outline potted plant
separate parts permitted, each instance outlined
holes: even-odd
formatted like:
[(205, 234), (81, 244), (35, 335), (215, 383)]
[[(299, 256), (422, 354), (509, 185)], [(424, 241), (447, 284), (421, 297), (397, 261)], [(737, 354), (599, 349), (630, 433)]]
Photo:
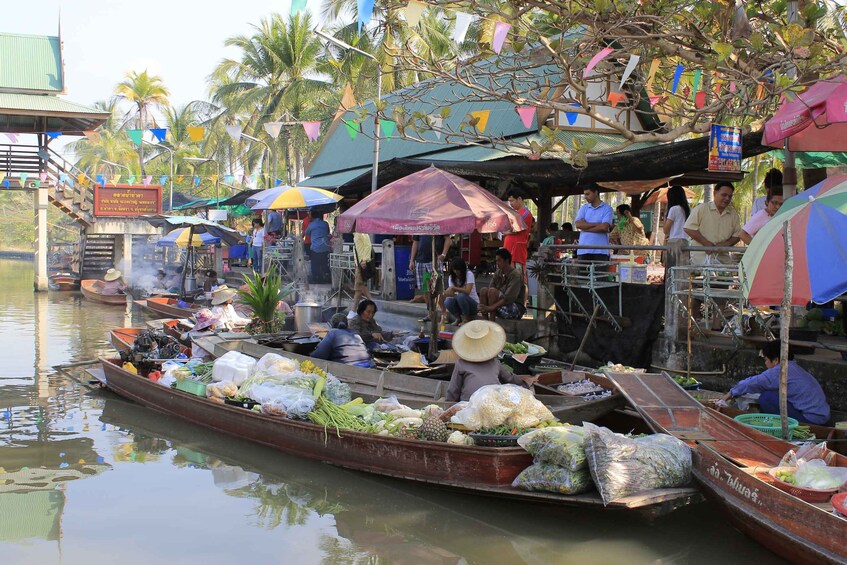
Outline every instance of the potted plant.
[(239, 290), (240, 301), (250, 307), (253, 313), (252, 319), (246, 328), (247, 332), (251, 334), (278, 333), (284, 329), (286, 318), (284, 313), (278, 309), (282, 299), (293, 291), (291, 286), (281, 289), (281, 277), (273, 266), (264, 277), (257, 273), (250, 275), (244, 275), (245, 284), (247, 288)]

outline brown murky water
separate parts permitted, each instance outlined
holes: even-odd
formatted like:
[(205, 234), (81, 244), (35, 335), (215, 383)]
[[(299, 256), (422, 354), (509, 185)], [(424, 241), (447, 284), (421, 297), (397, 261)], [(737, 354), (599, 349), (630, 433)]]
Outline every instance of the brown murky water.
[(347, 471), (289, 456), (165, 417), (105, 392), (93, 392), (53, 369), (54, 365), (85, 360), (110, 351), (104, 332), (114, 327), (142, 323), (140, 312), (86, 302), (77, 292), (32, 293), (32, 269), (28, 262), (0, 260), (0, 564), (168, 564), (293, 563), (525, 564), (770, 563), (778, 559), (728, 526), (707, 503), (685, 509), (651, 524), (633, 515), (541, 508), (473, 497)]

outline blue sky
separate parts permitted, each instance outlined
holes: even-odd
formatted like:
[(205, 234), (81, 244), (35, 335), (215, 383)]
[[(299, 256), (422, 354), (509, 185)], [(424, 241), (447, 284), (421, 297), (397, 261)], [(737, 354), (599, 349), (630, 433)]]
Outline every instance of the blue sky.
[[(140, 2), (125, 0), (28, 0), (24, 2), (11, 2), (3, 1), (3, 17), (0, 21), (0, 31), (27, 34), (55, 35), (58, 31), (60, 14), (66, 76), (67, 98), (79, 103), (88, 104), (111, 96), (115, 86), (128, 70), (145, 70), (160, 75), (171, 92), (173, 104), (183, 104), (192, 100), (206, 99), (206, 79), (220, 59), (237, 56), (237, 51), (224, 47), (225, 39), (232, 36), (251, 33), (251, 25), (275, 12), (287, 15), (290, 10), (290, 0), (147, 0)], [(320, 0), (309, 0), (309, 10), (319, 11)]]

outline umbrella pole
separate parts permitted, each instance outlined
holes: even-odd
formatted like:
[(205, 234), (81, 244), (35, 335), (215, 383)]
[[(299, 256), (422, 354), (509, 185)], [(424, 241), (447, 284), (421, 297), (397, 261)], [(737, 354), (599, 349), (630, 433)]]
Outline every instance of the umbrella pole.
[(438, 338), (438, 321), (436, 317), (436, 303), (439, 298), (437, 281), (435, 277), (440, 274), (440, 270), (437, 264), (436, 245), (436, 236), (432, 236), (431, 241), (432, 265), (433, 269), (432, 274), (429, 280), (430, 288), (425, 291), (429, 293), (430, 338), (428, 351), (430, 359), (435, 359), (438, 354), (437, 342)]
[(780, 355), (779, 399), (782, 433), (785, 440), (789, 440), (789, 433), (787, 415), (787, 392), (788, 370), (789, 330), (791, 321), (793, 285), (792, 277), (793, 267), (793, 251), (791, 243), (791, 233), (790, 222), (785, 222), (783, 232), (785, 244), (785, 257), (784, 290), (780, 316), (781, 320), (780, 329), (781, 342)]
[(191, 259), (193, 244), (194, 227), (192, 224), (189, 228), (189, 233), (186, 257), (182, 273), (180, 284), (180, 289), (179, 296), (185, 299), (185, 283), (188, 269), (191, 264)]

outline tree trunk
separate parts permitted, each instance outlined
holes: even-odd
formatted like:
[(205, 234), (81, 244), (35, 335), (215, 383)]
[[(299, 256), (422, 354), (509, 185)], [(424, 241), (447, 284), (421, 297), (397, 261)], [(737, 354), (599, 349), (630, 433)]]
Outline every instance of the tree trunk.
[(792, 310), (792, 301), (793, 283), (792, 279), (793, 267), (793, 251), (791, 245), (791, 231), (789, 222), (785, 222), (783, 231), (785, 247), (784, 293), (780, 313), (780, 332), (781, 340), (779, 386), (779, 402), (783, 439), (790, 440), (787, 416), (787, 393), (789, 338)]

